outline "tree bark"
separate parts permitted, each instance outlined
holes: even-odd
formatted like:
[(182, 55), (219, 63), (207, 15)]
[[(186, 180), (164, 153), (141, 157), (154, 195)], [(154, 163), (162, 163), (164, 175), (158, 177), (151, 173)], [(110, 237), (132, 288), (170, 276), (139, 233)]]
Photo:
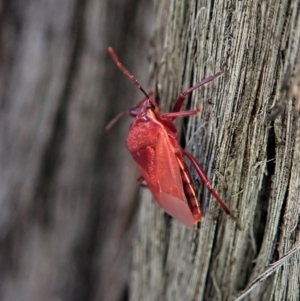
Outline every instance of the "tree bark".
[[(225, 75), (205, 87), (195, 91), (186, 103), (188, 109), (193, 108), (200, 102), (202, 107), (201, 117), (190, 118), (187, 124), (183, 122), (180, 127), (185, 147), (193, 153), (207, 172), (214, 186), (227, 204), (239, 217), (243, 230), (239, 232), (233, 221), (225, 215), (207, 191), (201, 187), (197, 193), (204, 207), (210, 201), (201, 224), (190, 229), (170, 218), (153, 202), (149, 191), (143, 189), (138, 222), (139, 233), (134, 245), (130, 300), (299, 300), (300, 239), (299, 234), (300, 160), (300, 124), (299, 115), (300, 89), (300, 2), (283, 0), (253, 1), (187, 1), (165, 0), (155, 2), (155, 34), (154, 41), (157, 84), (162, 111), (168, 111), (179, 93), (207, 76), (223, 70)], [(194, 170), (191, 175), (196, 178)]]
[[(0, 201), (0, 299), (5, 301), (64, 300), (121, 300), (126, 297), (130, 263), (131, 237), (134, 227), (136, 176), (134, 165), (124, 146), (127, 124), (119, 124), (107, 134), (104, 127), (112, 117), (120, 111), (129, 108), (140, 96), (139, 92), (127, 82), (107, 54), (107, 46), (114, 47), (125, 65), (132, 65), (131, 71), (143, 81), (147, 77), (146, 56), (151, 24), (151, 5), (148, 1), (68, 0), (61, 1), (19, 0), (0, 0)], [(149, 23), (145, 23), (144, 15), (148, 17)]]

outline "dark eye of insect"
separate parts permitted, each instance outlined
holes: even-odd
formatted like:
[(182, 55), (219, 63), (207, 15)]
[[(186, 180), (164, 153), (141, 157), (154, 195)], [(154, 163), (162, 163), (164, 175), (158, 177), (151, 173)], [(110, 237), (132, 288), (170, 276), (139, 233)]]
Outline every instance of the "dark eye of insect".
[(151, 104), (149, 104), (148, 106), (147, 104), (147, 109), (149, 109), (154, 110), (155, 108), (155, 106)]

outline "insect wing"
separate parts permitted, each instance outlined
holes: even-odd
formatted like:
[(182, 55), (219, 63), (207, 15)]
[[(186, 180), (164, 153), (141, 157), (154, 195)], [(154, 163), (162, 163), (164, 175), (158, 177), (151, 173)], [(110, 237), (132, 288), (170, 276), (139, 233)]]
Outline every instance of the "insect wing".
[(165, 130), (162, 129), (157, 136), (156, 143), (144, 147), (133, 153), (132, 155), (137, 164), (139, 169), (149, 188), (152, 192), (158, 204), (169, 214), (184, 224), (190, 227), (194, 225), (195, 220), (185, 197), (182, 185), (182, 180), (177, 160), (174, 153), (174, 149), (170, 143), (168, 135)]

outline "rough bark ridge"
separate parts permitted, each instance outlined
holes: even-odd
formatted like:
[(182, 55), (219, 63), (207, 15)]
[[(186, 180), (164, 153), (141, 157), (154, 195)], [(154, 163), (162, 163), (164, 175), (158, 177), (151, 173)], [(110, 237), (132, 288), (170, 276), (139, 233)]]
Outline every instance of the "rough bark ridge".
[[(206, 87), (194, 92), (186, 106), (194, 108), (200, 100), (203, 110), (200, 117), (189, 119), (187, 128), (183, 126), (186, 147), (198, 158), (212, 180), (213, 184), (224, 200), (238, 215), (244, 231), (238, 232), (233, 222), (221, 210), (206, 190), (199, 189), (199, 197), (204, 203), (210, 200), (206, 215), (200, 226), (189, 229), (164, 215), (151, 199), (150, 193), (144, 190), (139, 219), (139, 235), (134, 246), (133, 266), (130, 296), (132, 300), (235, 300), (240, 295), (239, 300), (299, 300), (300, 267), (299, 234), (300, 162), (300, 121), (295, 108), (299, 108), (300, 62), (300, 2), (283, 0), (253, 1), (188, 1), (167, 0), (155, 2), (156, 19), (155, 52), (157, 78), (162, 108), (167, 111), (180, 92), (209, 75), (224, 69), (224, 76)], [(267, 123), (269, 109), (277, 111), (275, 120)]]

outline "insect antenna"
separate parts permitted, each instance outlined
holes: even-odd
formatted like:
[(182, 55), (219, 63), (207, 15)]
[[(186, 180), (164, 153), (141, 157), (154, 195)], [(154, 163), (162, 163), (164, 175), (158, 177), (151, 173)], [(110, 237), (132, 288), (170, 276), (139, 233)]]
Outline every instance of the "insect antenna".
[(114, 124), (126, 114), (128, 113), (127, 111), (123, 111), (121, 112), (110, 121), (105, 128), (108, 132), (114, 125)]
[(122, 64), (119, 60), (115, 52), (112, 47), (108, 47), (108, 51), (112, 59), (116, 64), (121, 71), (134, 83), (137, 88), (141, 90), (141, 92), (145, 95), (147, 99), (150, 98), (149, 96), (138, 82), (135, 78)]

